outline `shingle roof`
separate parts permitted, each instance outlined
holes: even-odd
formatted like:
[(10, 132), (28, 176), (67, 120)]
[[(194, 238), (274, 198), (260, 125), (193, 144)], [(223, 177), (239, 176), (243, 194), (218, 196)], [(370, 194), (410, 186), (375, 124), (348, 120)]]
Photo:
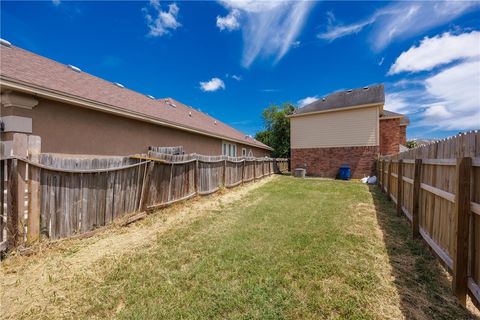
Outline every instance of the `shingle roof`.
[(356, 106), (372, 104), (384, 104), (385, 99), (383, 83), (378, 85), (375, 85), (361, 88), (336, 92), (313, 102), (301, 108), (295, 110), (294, 115), (330, 110), (338, 109)]
[(157, 120), (179, 126), (183, 128), (196, 130), (207, 134), (211, 134), (231, 140), (266, 149), (272, 149), (237, 130), (206, 114), (181, 103), (171, 98), (154, 99), (138, 92), (118, 86), (113, 83), (83, 72), (77, 72), (68, 66), (17, 47), (0, 45), (0, 76), (2, 80), (13, 81), (59, 93), (68, 95), (107, 105), (111, 107), (140, 115), (150, 119)]
[(380, 116), (380, 118), (397, 117), (401, 117), (400, 124), (401, 125), (409, 125), (410, 123), (410, 121), (408, 117), (402, 114), (387, 110), (384, 109), (383, 111), (383, 115)]

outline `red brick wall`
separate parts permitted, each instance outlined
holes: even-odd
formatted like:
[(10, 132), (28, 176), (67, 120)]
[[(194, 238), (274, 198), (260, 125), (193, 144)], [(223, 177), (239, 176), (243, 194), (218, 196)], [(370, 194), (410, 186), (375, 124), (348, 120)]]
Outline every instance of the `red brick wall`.
[(380, 133), (380, 154), (385, 155), (394, 154), (399, 152), (400, 130), (400, 118), (395, 118), (393, 119), (387, 119), (379, 121)]
[(399, 142), (400, 144), (405, 146), (406, 144), (406, 130), (407, 126), (403, 125), (404, 126), (400, 126), (400, 140)]
[(360, 147), (342, 147), (320, 148), (313, 148), (291, 149), (291, 169), (300, 168), (305, 168), (308, 176), (314, 176), (335, 178), (341, 165), (346, 164), (350, 165), (352, 178), (361, 178), (373, 174), (375, 170), (375, 161), (378, 156), (379, 149), (378, 146), (364, 146)]

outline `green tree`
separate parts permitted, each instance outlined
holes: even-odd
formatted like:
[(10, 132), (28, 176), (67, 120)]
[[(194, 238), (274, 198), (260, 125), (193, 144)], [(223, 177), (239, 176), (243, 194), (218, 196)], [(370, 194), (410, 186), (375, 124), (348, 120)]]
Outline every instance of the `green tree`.
[(264, 123), (264, 130), (256, 133), (255, 139), (273, 148), (274, 150), (272, 154), (273, 157), (282, 158), (290, 158), (290, 124), (289, 120), (286, 116), (292, 114), (295, 108), (291, 103), (283, 103), (281, 107), (276, 105), (272, 105), (263, 110), (262, 115)]
[(406, 142), (406, 147), (410, 149), (418, 147), (418, 145), (416, 141), (414, 140), (410, 140)]

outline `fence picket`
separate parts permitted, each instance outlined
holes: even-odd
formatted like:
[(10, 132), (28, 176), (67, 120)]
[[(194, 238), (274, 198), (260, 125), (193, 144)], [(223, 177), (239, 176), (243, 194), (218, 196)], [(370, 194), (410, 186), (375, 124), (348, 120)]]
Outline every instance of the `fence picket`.
[[(480, 254), (478, 249), (480, 245), (480, 225), (478, 217), (474, 212), (480, 203), (480, 132), (472, 131), (424, 146), (393, 155), (379, 158), (379, 164), (402, 160), (402, 180), (406, 182), (397, 192), (403, 193), (403, 211), (408, 214), (407, 208), (411, 208), (412, 222), (412, 232), (414, 237), (421, 235), (447, 265), (453, 275), (452, 287), (460, 302), (464, 303), (466, 294), (470, 295), (476, 304), (480, 305), (477, 289), (480, 283)], [(384, 166), (380, 165), (380, 180), (382, 189), (387, 189), (387, 195), (395, 194), (388, 184), (390, 171), (386, 179), (382, 176), (386, 174)]]

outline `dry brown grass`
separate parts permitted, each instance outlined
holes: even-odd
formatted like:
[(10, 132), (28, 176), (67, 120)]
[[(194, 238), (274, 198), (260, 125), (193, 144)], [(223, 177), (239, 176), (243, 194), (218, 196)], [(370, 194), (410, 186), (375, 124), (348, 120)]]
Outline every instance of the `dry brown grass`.
[[(66, 239), (50, 242), (46, 241), (35, 245), (31, 248), (34, 254), (30, 256), (24, 256), (18, 252), (14, 252), (2, 262), (0, 267), (1, 309), (0, 315), (2, 319), (10, 319), (29, 318), (33, 311), (36, 315), (40, 309), (51, 308), (51, 304), (62, 306), (56, 312), (59, 317), (69, 314), (68, 308), (76, 308), (76, 305), (69, 305), (67, 299), (77, 294), (71, 285), (78, 278), (85, 278), (94, 279), (98, 270), (94, 266), (102, 260), (112, 264), (123, 256), (132, 254), (142, 248), (148, 248), (156, 239), (161, 234), (173, 228), (179, 228), (187, 226), (194, 220), (202, 216), (219, 212), (223, 207), (240, 199), (246, 194), (277, 178), (273, 176), (233, 189), (223, 189), (213, 195), (197, 198), (173, 205), (148, 216), (143, 220), (123, 228), (122, 223), (130, 216), (123, 217), (108, 227), (103, 228), (91, 238), (83, 239)], [(122, 308), (121, 303), (118, 308)]]

